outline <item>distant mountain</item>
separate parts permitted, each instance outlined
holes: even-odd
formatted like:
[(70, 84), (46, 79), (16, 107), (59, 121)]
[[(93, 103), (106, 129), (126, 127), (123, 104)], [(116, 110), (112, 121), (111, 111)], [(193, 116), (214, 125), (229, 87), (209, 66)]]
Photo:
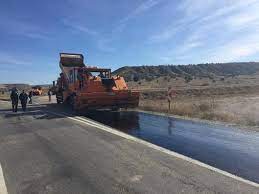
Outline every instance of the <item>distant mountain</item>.
[(27, 84), (0, 84), (0, 89), (6, 91), (8, 91), (15, 87), (19, 90), (21, 91), (22, 90), (26, 90), (31, 89), (31, 86)]
[(19, 91), (24, 90), (28, 91), (29, 90), (33, 88), (31, 87), (37, 87), (35, 86), (39, 87), (44, 88), (49, 88), (53, 85), (49, 84), (39, 85), (34, 85), (24, 84), (18, 83), (20, 84), (0, 84), (0, 90), (3, 91), (8, 91), (14, 88), (15, 86)]
[(193, 65), (195, 64), (185, 65), (169, 65), (147, 66), (127, 66), (120, 68), (113, 72), (114, 75), (120, 75), (124, 77), (126, 81), (136, 81), (146, 79), (147, 81), (155, 79), (159, 77), (163, 77), (167, 76), (172, 77), (203, 77), (226, 76), (249, 75), (251, 75), (259, 71), (259, 62), (237, 62), (235, 63), (213, 63), (201, 64)]

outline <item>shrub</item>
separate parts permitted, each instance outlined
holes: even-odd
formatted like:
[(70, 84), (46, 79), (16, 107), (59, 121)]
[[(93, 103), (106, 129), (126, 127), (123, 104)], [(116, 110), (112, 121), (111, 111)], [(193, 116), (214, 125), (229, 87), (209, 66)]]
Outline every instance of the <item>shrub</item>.
[(139, 80), (139, 76), (135, 75), (134, 74), (133, 80), (134, 82), (138, 82)]
[(186, 83), (190, 82), (193, 78), (189, 75), (186, 75), (184, 78)]
[(211, 108), (212, 107), (208, 104), (203, 103), (203, 104), (198, 105), (199, 110), (205, 112), (205, 111), (209, 111)]

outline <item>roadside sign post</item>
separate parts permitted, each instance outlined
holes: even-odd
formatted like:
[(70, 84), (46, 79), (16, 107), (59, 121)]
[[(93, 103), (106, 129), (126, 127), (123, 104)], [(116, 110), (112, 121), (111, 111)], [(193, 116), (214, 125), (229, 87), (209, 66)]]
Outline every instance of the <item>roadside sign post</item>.
[(170, 87), (168, 87), (167, 93), (168, 107), (169, 112), (171, 109), (171, 103), (174, 97), (175, 99), (176, 95), (176, 91)]

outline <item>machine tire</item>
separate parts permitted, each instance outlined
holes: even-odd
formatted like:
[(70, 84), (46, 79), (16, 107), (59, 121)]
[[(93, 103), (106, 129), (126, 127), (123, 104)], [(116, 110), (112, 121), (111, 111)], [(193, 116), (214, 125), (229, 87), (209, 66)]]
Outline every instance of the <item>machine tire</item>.
[(68, 103), (72, 110), (74, 111), (76, 109), (75, 104), (76, 98), (75, 100), (76, 96), (73, 94), (69, 96)]
[(59, 104), (63, 102), (63, 94), (61, 93), (56, 93), (56, 96), (57, 104)]

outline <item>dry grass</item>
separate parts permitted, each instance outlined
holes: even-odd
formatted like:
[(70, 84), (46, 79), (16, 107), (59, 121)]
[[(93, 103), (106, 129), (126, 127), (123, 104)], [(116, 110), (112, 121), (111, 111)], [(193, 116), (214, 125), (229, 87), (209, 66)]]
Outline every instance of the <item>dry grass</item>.
[[(163, 99), (149, 100), (151, 99), (141, 99), (140, 104), (140, 109), (158, 112), (160, 112), (183, 116), (194, 118), (198, 118), (207, 120), (220, 121), (250, 126), (259, 126), (259, 117), (257, 113), (259, 111), (255, 107), (256, 101), (259, 105), (259, 98), (255, 97), (240, 96), (239, 98), (235, 97), (228, 97), (224, 96), (220, 97), (211, 97), (183, 98), (175, 99), (173, 103), (171, 103), (171, 108), (169, 111), (167, 100)], [(241, 106), (245, 103), (246, 110)]]
[[(160, 77), (151, 81), (141, 80), (138, 82), (132, 82), (128, 83), (131, 88), (140, 90), (142, 93), (140, 103), (140, 107), (141, 109), (178, 115), (209, 120), (221, 121), (250, 126), (259, 126), (259, 71), (257, 74), (249, 75), (214, 77), (213, 79), (205, 78), (195, 78), (189, 82), (185, 82), (184, 78), (178, 77), (174, 78), (164, 77)], [(171, 106), (171, 110), (168, 110), (168, 104), (166, 96), (167, 90), (169, 86), (176, 90), (177, 97), (173, 102)]]

